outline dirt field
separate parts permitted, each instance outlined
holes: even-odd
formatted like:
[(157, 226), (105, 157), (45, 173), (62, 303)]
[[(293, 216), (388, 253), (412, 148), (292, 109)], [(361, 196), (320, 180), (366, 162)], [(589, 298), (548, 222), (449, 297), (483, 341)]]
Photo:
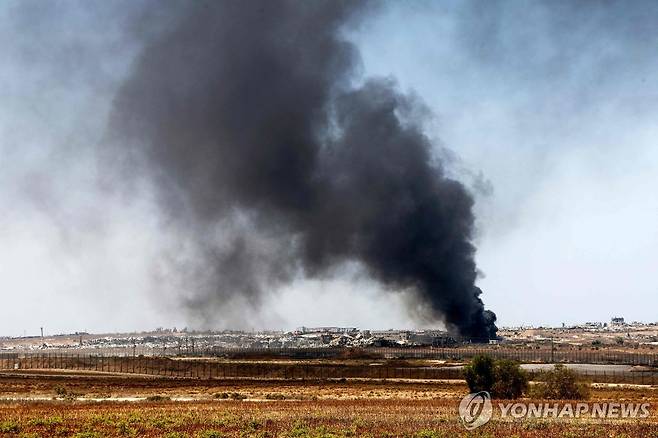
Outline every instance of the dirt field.
[[(180, 379), (88, 372), (28, 371), (0, 373), (0, 434), (4, 436), (42, 437), (61, 436), (90, 437), (114, 436), (177, 437), (342, 437), (364, 436), (451, 437), (467, 436), (488, 437), (658, 437), (658, 414), (651, 410), (651, 417), (643, 420), (609, 420), (575, 419), (517, 420), (494, 418), (490, 423), (472, 432), (467, 432), (457, 416), (457, 405), (468, 389), (461, 381), (404, 381), (364, 380), (294, 381), (239, 379)], [(611, 401), (632, 400), (658, 406), (658, 391), (657, 387), (600, 385), (593, 389), (592, 401)]]

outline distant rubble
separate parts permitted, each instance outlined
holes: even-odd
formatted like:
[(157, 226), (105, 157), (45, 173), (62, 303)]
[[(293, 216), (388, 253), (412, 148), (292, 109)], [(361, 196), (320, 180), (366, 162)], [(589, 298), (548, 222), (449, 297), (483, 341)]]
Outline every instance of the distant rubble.
[[(158, 328), (149, 332), (133, 333), (92, 334), (84, 332), (46, 336), (0, 337), (0, 351), (43, 351), (81, 348), (102, 351), (120, 348), (129, 351), (158, 350), (165, 353), (204, 351), (214, 349), (251, 348), (273, 349), (280, 348), (308, 348), (351, 347), (357, 348), (376, 347), (448, 347), (462, 345), (468, 342), (459, 339), (442, 330), (366, 330), (353, 327), (329, 327), (300, 327), (291, 331), (200, 331), (172, 328)], [(658, 348), (658, 323), (625, 322), (624, 318), (614, 316), (609, 323), (591, 322), (568, 326), (554, 327), (540, 327), (526, 326), (501, 328), (498, 333), (499, 338), (488, 343), (512, 346), (530, 346), (553, 345), (582, 348), (586, 347), (595, 348), (610, 346), (629, 348)]]
[(337, 347), (393, 347), (444, 346), (455, 345), (458, 341), (447, 332), (438, 330), (360, 330), (356, 328), (330, 327), (319, 327), (313, 328), (301, 327), (292, 331), (261, 331), (255, 332), (233, 331), (200, 331), (157, 328), (155, 331), (143, 333), (94, 335), (88, 334), (65, 334), (45, 337), (35, 336), (15, 338), (0, 338), (0, 350), (34, 350), (90, 348), (106, 349), (117, 348), (149, 348), (173, 351), (199, 351), (215, 348), (314, 348)]

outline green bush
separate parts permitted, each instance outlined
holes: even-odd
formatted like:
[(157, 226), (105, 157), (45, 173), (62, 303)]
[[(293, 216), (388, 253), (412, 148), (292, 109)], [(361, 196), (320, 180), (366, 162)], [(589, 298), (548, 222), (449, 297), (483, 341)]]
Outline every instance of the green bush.
[(500, 360), (496, 362), (494, 376), (495, 374), (495, 382), (492, 389), (492, 395), (497, 398), (510, 399), (515, 399), (521, 397), (528, 387), (528, 378), (526, 372), (520, 368), (519, 363), (509, 360)]
[(528, 383), (528, 378), (526, 373), (522, 370), (517, 362), (506, 360), (502, 360), (496, 361), (490, 357), (486, 356), (477, 356), (464, 368), (464, 375), (470, 391), (474, 393), (482, 391), (486, 391), (490, 393), (492, 397), (497, 398), (512, 399), (521, 397), (527, 389)]
[(552, 370), (543, 373), (538, 377), (539, 382), (532, 388), (532, 396), (537, 398), (550, 399), (556, 399), (579, 400), (589, 398), (589, 386), (586, 382), (581, 382), (578, 375), (573, 371), (559, 364)]
[(469, 390), (473, 393), (484, 391), (491, 392), (495, 381), (495, 360), (488, 356), (477, 356), (472, 359), (471, 363), (465, 366), (464, 370), (464, 374)]

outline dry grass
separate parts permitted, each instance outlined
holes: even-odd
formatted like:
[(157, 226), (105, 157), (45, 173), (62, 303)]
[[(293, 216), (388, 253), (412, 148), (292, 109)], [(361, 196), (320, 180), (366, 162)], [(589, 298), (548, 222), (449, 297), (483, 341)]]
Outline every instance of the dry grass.
[(174, 402), (142, 403), (9, 403), (0, 405), (0, 432), (30, 436), (122, 436), (181, 436), (194, 437), (213, 436), (242, 437), (341, 437), (364, 436), (450, 437), (461, 436), (500, 437), (658, 437), (658, 424), (654, 421), (593, 423), (586, 420), (493, 421), (474, 433), (468, 434), (456, 418), (455, 399), (411, 401), (407, 400), (297, 401), (254, 402), (235, 401), (178, 403)]
[[(535, 420), (514, 421), (497, 418), (473, 433), (468, 433), (460, 423), (457, 414), (458, 401), (467, 392), (465, 384), (458, 382), (321, 381), (304, 382), (296, 381), (158, 379), (135, 376), (77, 375), (0, 375), (0, 398), (24, 398), (42, 396), (44, 401), (5, 401), (0, 403), (0, 436), (47, 437), (204, 437), (262, 437), (398, 437), (428, 438), (435, 437), (527, 437), (622, 438), (643, 437), (658, 438), (658, 416), (652, 409), (652, 417), (645, 420), (592, 421), (587, 419)], [(614, 400), (629, 400), (647, 402), (658, 408), (658, 388), (605, 386), (592, 390), (593, 401)], [(110, 400), (119, 397), (139, 397), (140, 401), (122, 402)], [(80, 401), (80, 399), (108, 399), (101, 401)]]

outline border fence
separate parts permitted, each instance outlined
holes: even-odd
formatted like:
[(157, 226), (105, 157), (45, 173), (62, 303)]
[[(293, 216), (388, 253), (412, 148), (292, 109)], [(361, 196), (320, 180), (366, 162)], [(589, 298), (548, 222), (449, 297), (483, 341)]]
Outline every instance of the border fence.
[[(176, 378), (217, 379), (273, 379), (296, 380), (363, 379), (447, 380), (463, 379), (462, 369), (458, 366), (415, 366), (411, 363), (395, 360), (369, 364), (356, 362), (351, 364), (338, 362), (270, 361), (225, 361), (207, 357), (168, 357), (157, 355), (107, 355), (72, 352), (49, 352), (47, 353), (0, 353), (0, 370), (10, 371), (33, 370), (64, 370), (115, 373), (124, 373)], [(615, 367), (593, 369), (581, 368), (574, 371), (591, 382), (658, 385), (658, 368), (644, 367), (621, 369)], [(535, 370), (529, 372), (531, 378), (539, 376), (542, 371)]]
[(518, 348), (497, 346), (483, 347), (466, 347), (420, 347), (402, 348), (380, 347), (354, 348), (215, 348), (203, 349), (197, 352), (186, 350), (183, 354), (195, 356), (244, 357), (274, 356), (306, 359), (319, 358), (336, 358), (355, 357), (393, 359), (418, 359), (449, 360), (458, 361), (469, 360), (478, 355), (486, 355), (498, 359), (510, 359), (525, 363), (572, 363), (658, 366), (658, 353), (651, 351), (634, 352), (625, 350), (606, 349), (590, 350), (578, 350), (551, 348), (538, 349), (534, 348)]
[(241, 359), (266, 358), (312, 359), (425, 359), (455, 361), (469, 360), (478, 355), (486, 355), (498, 359), (510, 359), (525, 363), (555, 363), (641, 365), (658, 368), (658, 353), (654, 350), (628, 350), (610, 348), (592, 349), (534, 348), (524, 348), (501, 346), (423, 347), (333, 347), (301, 348), (207, 347), (197, 348), (184, 345), (164, 347), (135, 346), (96, 348), (87, 347), (40, 350), (24, 350), (8, 352), (0, 352), (0, 358), (9, 354), (52, 354), (129, 357), (143, 356), (154, 357), (220, 357)]

